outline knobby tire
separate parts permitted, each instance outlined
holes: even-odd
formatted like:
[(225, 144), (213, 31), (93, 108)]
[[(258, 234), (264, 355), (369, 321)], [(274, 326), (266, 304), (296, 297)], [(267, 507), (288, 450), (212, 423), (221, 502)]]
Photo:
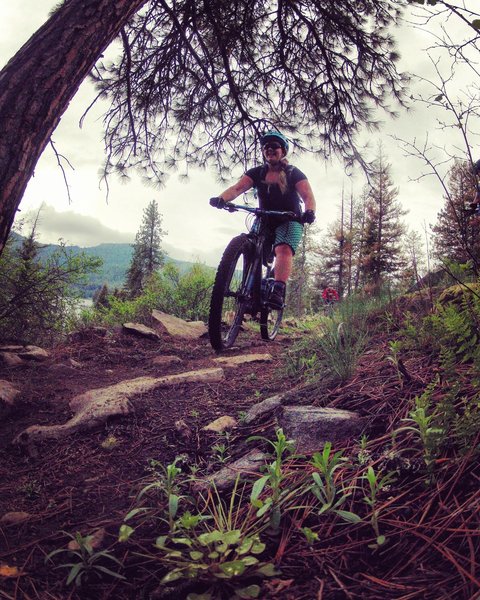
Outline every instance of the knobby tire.
[[(263, 302), (260, 312), (260, 330), (262, 339), (269, 341), (273, 341), (276, 337), (280, 327), (283, 315), (283, 309), (273, 309)], [(274, 271), (266, 273), (268, 277), (274, 277)]]
[[(232, 239), (226, 248), (218, 267), (211, 298), (208, 328), (211, 346), (218, 352), (231, 347), (235, 341), (240, 330), (246, 308), (245, 298), (239, 298), (235, 294), (239, 292), (245, 282), (252, 260), (252, 245), (246, 235), (243, 234)], [(233, 309), (227, 311), (226, 306), (231, 300)], [(239, 289), (231, 289), (231, 286), (236, 287), (238, 282)], [(241, 273), (238, 267), (239, 261), (242, 268)], [(233, 315), (226, 314), (233, 311)]]

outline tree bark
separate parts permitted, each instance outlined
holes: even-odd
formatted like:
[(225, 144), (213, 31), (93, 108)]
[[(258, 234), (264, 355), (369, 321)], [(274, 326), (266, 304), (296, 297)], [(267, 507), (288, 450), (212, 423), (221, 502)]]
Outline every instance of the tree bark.
[(0, 254), (3, 249), (17, 210), (35, 166), (66, 108), (99, 57), (129, 19), (145, 4), (147, 0), (67, 0), (14, 56), (0, 73)]

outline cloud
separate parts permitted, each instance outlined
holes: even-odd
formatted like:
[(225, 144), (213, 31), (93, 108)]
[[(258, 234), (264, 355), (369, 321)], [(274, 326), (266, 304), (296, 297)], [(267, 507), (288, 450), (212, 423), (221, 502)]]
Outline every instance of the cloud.
[(163, 249), (169, 257), (179, 260), (190, 262), (200, 262), (212, 267), (217, 267), (218, 265), (224, 250), (224, 246), (212, 248), (192, 248), (188, 250), (178, 248), (166, 242), (161, 244)]
[[(45, 243), (56, 243), (61, 237), (68, 245), (93, 246), (103, 243), (133, 243), (135, 234), (114, 230), (104, 225), (94, 217), (82, 215), (73, 211), (60, 212), (48, 205), (44, 205), (40, 210), (37, 225), (39, 240)], [(32, 224), (38, 212), (31, 210), (24, 214), (24, 222)]]
[[(54, 207), (44, 204), (39, 213), (35, 210), (30, 210), (26, 212), (21, 220), (23, 226), (21, 230), (23, 234), (28, 232), (38, 215), (37, 226), (38, 240), (43, 243), (58, 243), (59, 239), (63, 239), (68, 245), (77, 245), (81, 247), (95, 246), (104, 243), (134, 243), (134, 233), (118, 231), (105, 226), (98, 220), (93, 217), (80, 214), (73, 211), (57, 211)], [(193, 247), (188, 250), (179, 248), (167, 242), (163, 242), (162, 246), (166, 254), (172, 258), (192, 262), (201, 262), (213, 267), (217, 266), (225, 247), (205, 248), (199, 248)]]

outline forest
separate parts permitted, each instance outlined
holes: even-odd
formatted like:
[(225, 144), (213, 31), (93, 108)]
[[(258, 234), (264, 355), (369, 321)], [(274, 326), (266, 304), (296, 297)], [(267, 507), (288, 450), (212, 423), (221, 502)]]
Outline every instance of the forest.
[[(205, 600), (468, 599), (480, 598), (480, 453), (480, 187), (478, 54), (480, 50), (480, 13), (470, 3), (439, 0), (304, 2), (124, 0), (64, 0), (0, 73), (0, 122), (6, 126), (0, 150), (0, 594), (2, 600), (170, 599)], [(232, 167), (257, 151), (258, 136), (267, 128), (281, 128), (298, 151), (340, 156), (348, 173), (353, 165), (364, 173), (364, 184), (336, 199), (338, 215), (328, 226), (306, 225), (288, 285), (284, 321), (274, 342), (262, 337), (256, 317), (242, 319), (236, 344), (223, 352), (212, 351), (206, 326), (216, 270), (201, 263), (181, 264), (167, 258), (161, 202), (153, 199), (145, 209), (133, 244), (82, 249), (61, 243), (47, 248), (38, 241), (37, 221), (27, 229), (14, 217), (34, 166), (79, 84), (89, 75), (108, 106), (104, 121), (106, 158), (101, 177), (125, 179), (132, 170), (140, 173), (147, 185), (162, 184), (166, 171), (215, 165), (223, 183)], [(378, 144), (370, 161), (362, 151), (362, 134), (376, 128), (377, 110), (391, 114), (413, 101), (438, 112), (443, 145), (397, 137), (395, 142), (436, 182), (441, 200), (436, 222), (412, 229), (402, 204), (385, 143)], [(436, 79), (416, 88), (413, 74), (400, 73), (393, 32), (403, 18), (426, 30), (440, 23), (432, 48), (449, 61), (447, 73), (434, 61)], [(115, 39), (119, 56), (106, 60), (102, 52)], [(92, 307), (78, 306), (87, 289), (94, 290)], [(325, 303), (324, 289), (335, 288), (339, 300)], [(36, 96), (18, 94), (19, 84)], [(113, 249), (117, 270), (108, 267)]]

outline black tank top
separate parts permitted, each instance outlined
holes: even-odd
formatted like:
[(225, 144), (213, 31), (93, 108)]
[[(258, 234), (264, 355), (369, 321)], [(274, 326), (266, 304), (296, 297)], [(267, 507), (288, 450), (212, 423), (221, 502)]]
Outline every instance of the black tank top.
[(258, 195), (260, 208), (267, 210), (291, 211), (300, 216), (302, 211), (300, 205), (301, 199), (295, 187), (298, 182), (307, 179), (306, 175), (297, 168), (291, 165), (286, 166), (287, 186), (287, 190), (283, 195), (278, 184), (264, 181), (268, 170), (268, 166), (264, 165), (247, 170), (245, 174), (252, 179), (253, 183)]

